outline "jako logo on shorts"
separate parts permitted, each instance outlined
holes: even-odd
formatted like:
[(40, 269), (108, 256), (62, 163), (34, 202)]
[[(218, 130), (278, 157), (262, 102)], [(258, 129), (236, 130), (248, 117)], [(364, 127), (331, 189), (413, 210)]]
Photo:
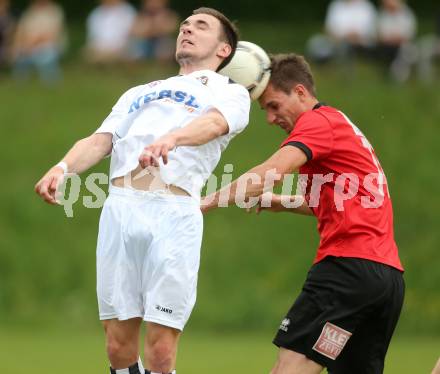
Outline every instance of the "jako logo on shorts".
[(159, 312), (164, 312), (170, 314), (172, 314), (173, 310), (172, 312), (172, 309), (166, 308), (159, 305), (156, 305), (156, 310), (161, 311)]

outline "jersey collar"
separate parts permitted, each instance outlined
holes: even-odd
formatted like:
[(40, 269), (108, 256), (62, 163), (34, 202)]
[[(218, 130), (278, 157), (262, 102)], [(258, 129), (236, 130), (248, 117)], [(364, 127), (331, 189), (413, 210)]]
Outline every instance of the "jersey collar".
[(326, 105), (326, 104), (322, 102), (318, 102), (312, 109), (313, 110), (319, 109), (321, 107)]

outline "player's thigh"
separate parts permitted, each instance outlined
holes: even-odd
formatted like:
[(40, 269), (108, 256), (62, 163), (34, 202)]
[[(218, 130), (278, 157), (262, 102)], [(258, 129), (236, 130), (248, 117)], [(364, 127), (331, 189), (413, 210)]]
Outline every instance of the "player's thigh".
[(329, 371), (329, 374), (349, 374), (353, 373), (362, 374), (383, 374), (385, 357), (391, 336), (383, 333), (385, 327), (380, 325), (372, 316), (371, 319), (366, 321), (358, 326), (356, 330), (353, 334), (342, 352)]
[(380, 355), (379, 352), (382, 342), (381, 334), (376, 330), (373, 323), (371, 324), (365, 321), (365, 323), (358, 325), (355, 331), (347, 343), (344, 349), (341, 353), (336, 361), (332, 363), (329, 374), (349, 374), (353, 373), (362, 374), (366, 374), (381, 373), (383, 370), (383, 355)]
[(313, 266), (309, 273), (300, 295), (281, 323), (280, 328), (273, 342), (278, 346), (304, 355), (321, 366), (333, 369), (341, 354), (350, 345), (354, 335), (359, 335), (358, 326), (364, 319), (370, 308), (371, 296), (377, 297), (382, 291), (381, 282), (370, 282), (372, 272), (369, 268), (369, 262), (356, 259), (348, 259), (328, 258)]
[[(330, 283), (322, 279), (321, 272), (328, 274), (334, 274), (326, 268), (328, 268), (327, 263), (323, 262), (312, 267), (309, 272), (301, 293), (299, 295), (288, 312), (284, 316), (273, 342), (278, 347), (302, 354), (311, 359), (320, 358), (317, 353), (313, 350), (313, 346), (322, 329), (323, 325), (324, 316), (333, 306), (334, 291)], [(323, 362), (314, 360), (319, 364), (323, 366)]]
[(195, 303), (202, 235), (202, 217), (198, 206), (182, 206), (169, 206), (162, 211), (162, 216), (166, 218), (161, 225), (156, 226), (154, 232), (154, 238), (148, 257), (143, 266), (143, 277), (145, 308), (144, 320), (182, 330), (188, 319)]
[(280, 348), (277, 361), (274, 367), (271, 372), (271, 374), (318, 374), (322, 372), (324, 366), (322, 366), (306, 357), (305, 355), (289, 350), (282, 348)]
[(359, 374), (383, 374), (385, 358), (390, 342), (399, 318), (403, 302), (404, 292), (404, 281), (401, 273), (395, 269), (380, 264), (372, 263), (371, 267), (375, 269), (377, 274), (381, 274), (385, 282), (383, 295), (363, 316), (363, 318), (359, 320), (353, 333), (337, 360), (333, 363), (332, 368), (329, 372), (332, 374), (349, 374), (355, 372)]
[(100, 319), (105, 320), (116, 318), (122, 320), (143, 316), (144, 311), (139, 279), (138, 260), (138, 253), (147, 248), (151, 240), (148, 225), (138, 213), (137, 201), (121, 195), (111, 192), (102, 210), (100, 221), (96, 257), (97, 255), (97, 291)]

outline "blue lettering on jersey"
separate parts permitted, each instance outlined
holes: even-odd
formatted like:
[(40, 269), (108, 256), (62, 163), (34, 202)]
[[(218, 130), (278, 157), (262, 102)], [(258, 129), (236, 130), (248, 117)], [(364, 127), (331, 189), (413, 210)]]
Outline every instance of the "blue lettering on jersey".
[(158, 99), (167, 98), (171, 98), (172, 92), (171, 90), (161, 90), (159, 94)]
[(190, 106), (194, 108), (198, 108), (200, 106), (195, 103), (196, 98), (195, 97), (191, 95), (189, 99), (185, 104), (186, 105)]
[(156, 96), (156, 92), (151, 92), (151, 93), (144, 95), (144, 104), (145, 104), (153, 100), (154, 100), (155, 96)]
[(181, 102), (184, 101), (187, 95), (185, 92), (180, 91), (176, 91), (175, 94), (175, 99), (173, 99), (177, 102)]
[[(159, 100), (161, 99), (168, 98), (178, 103), (184, 102), (184, 105), (194, 108), (199, 108), (196, 97), (192, 96), (187, 93), (182, 91), (163, 90), (159, 92), (154, 91), (147, 94), (139, 97), (133, 101), (131, 105), (128, 113), (131, 113), (140, 109), (141, 105), (143, 105), (155, 100)], [(141, 103), (142, 98), (143, 102)]]
[(132, 103), (130, 107), (129, 113), (133, 112), (134, 111), (139, 109), (140, 107), (140, 99), (143, 97), (140, 97), (138, 98), (134, 101)]

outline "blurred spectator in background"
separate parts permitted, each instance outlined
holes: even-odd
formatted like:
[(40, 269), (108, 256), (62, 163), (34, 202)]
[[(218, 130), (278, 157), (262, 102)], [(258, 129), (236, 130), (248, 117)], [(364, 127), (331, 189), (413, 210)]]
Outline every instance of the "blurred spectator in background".
[(377, 50), (380, 58), (389, 67), (392, 78), (398, 81), (405, 81), (409, 77), (411, 66), (417, 62), (418, 53), (415, 45), (413, 41), (416, 34), (417, 23), (416, 18), (412, 10), (405, 4), (403, 0), (382, 0), (378, 16), (377, 27), (378, 41)]
[(102, 0), (100, 5), (92, 11), (87, 20), (87, 31), (86, 58), (89, 62), (101, 64), (117, 62), (127, 58), (128, 45), (130, 32), (136, 16), (136, 9), (124, 0)]
[(169, 7), (169, 0), (143, 0), (141, 9), (134, 22), (131, 32), (131, 44), (130, 57), (135, 60), (146, 59), (155, 59), (163, 61), (169, 61), (174, 59), (174, 53), (175, 47), (174, 34), (178, 27), (178, 23), (179, 19), (177, 13)]
[(377, 13), (375, 7), (367, 0), (334, 0), (330, 3), (325, 20), (325, 36), (319, 35), (312, 37), (307, 46), (308, 53), (314, 61), (323, 62), (333, 57), (338, 57), (344, 59), (348, 59), (354, 54), (369, 54), (374, 46), (376, 33), (376, 21)]
[(436, 19), (436, 34), (426, 35), (421, 38), (419, 42), (419, 66), (418, 64), (420, 78), (426, 82), (431, 82), (434, 74), (433, 63), (435, 58), (440, 58), (440, 12), (439, 12)]
[(9, 0), (0, 0), (0, 68), (6, 65), (9, 55), (12, 38), (13, 26), (13, 18), (9, 10)]
[(370, 46), (374, 43), (375, 35), (376, 11), (373, 5), (368, 0), (334, 0), (329, 7), (325, 23), (325, 27), (328, 34), (332, 38), (338, 43), (344, 43), (354, 47), (366, 47)]
[(51, 0), (34, 0), (19, 18), (12, 47), (12, 60), (15, 78), (22, 79), (27, 77), (31, 68), (36, 67), (40, 75), (41, 80), (47, 83), (52, 83), (60, 78), (59, 59), (66, 43), (64, 24), (64, 15), (62, 9)]

